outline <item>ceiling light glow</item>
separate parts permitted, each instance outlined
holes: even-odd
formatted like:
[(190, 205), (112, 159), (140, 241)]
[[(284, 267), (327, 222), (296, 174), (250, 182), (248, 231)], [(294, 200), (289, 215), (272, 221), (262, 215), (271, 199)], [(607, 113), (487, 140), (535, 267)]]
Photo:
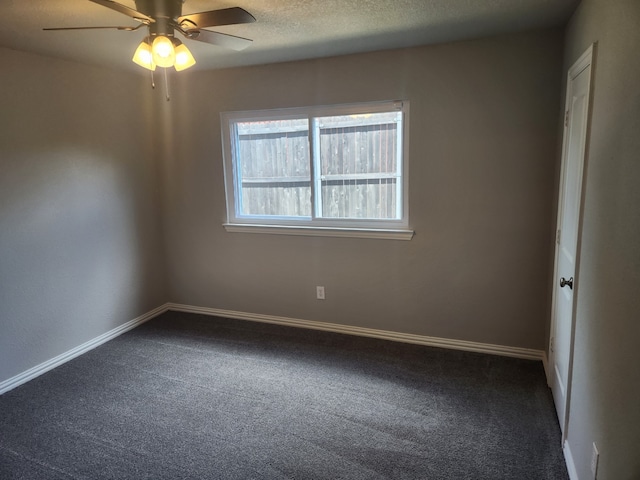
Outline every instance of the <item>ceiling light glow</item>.
[(175, 49), (171, 40), (165, 36), (157, 36), (153, 41), (151, 49), (154, 63), (161, 67), (167, 68), (173, 66), (175, 62)]
[(138, 46), (132, 58), (133, 62), (151, 71), (155, 71), (157, 66), (165, 68), (173, 67), (178, 71), (182, 71), (195, 65), (196, 61), (189, 49), (176, 38), (163, 36), (156, 36), (154, 37), (146, 37)]
[(135, 63), (149, 70), (153, 71), (156, 69), (156, 65), (153, 61), (153, 57), (150, 44), (148, 43), (148, 39), (144, 39), (140, 44), (136, 50), (132, 59), (134, 63)]
[(197, 62), (187, 47), (183, 44), (179, 44), (175, 49), (175, 66), (176, 71), (181, 71), (191, 67)]

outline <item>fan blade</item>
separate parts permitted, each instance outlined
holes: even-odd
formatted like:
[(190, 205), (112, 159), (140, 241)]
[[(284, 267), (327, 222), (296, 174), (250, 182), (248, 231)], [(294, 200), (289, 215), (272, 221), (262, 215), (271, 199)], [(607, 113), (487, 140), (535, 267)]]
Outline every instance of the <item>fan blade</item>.
[(221, 9), (191, 14), (178, 17), (177, 24), (183, 24), (183, 22), (189, 22), (182, 27), (186, 30), (194, 28), (198, 29), (202, 28), (236, 24), (249, 23), (257, 21), (250, 13), (239, 7), (233, 7), (231, 8)]
[(146, 24), (155, 23), (155, 20), (151, 17), (143, 13), (137, 11), (131, 8), (111, 0), (90, 0), (90, 1), (124, 14), (142, 23)]
[(80, 27), (63, 27), (47, 28), (43, 28), (43, 30), (48, 31), (76, 30), (104, 29), (115, 29), (123, 31), (134, 31), (138, 29), (144, 25), (142, 24), (134, 27), (126, 26), (102, 26)]
[(252, 42), (252, 40), (227, 34), (204, 30), (191, 30), (186, 32), (185, 36), (190, 39), (207, 43), (239, 51), (248, 47)]

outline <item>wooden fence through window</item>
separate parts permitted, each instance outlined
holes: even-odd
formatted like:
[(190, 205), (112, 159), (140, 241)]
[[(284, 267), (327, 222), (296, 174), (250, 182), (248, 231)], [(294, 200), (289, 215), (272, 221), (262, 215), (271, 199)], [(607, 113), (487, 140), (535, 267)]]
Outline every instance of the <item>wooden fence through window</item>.
[[(315, 172), (316, 188), (320, 189), (320, 203), (317, 211), (323, 218), (397, 219), (399, 175), (397, 112), (362, 116), (323, 117), (312, 123), (305, 119), (242, 122), (238, 124), (239, 152), (242, 195), (242, 213), (246, 215), (266, 215), (310, 217), (312, 212), (311, 168), (310, 153), (315, 152)], [(310, 123), (316, 140), (315, 148), (309, 146), (309, 131)]]

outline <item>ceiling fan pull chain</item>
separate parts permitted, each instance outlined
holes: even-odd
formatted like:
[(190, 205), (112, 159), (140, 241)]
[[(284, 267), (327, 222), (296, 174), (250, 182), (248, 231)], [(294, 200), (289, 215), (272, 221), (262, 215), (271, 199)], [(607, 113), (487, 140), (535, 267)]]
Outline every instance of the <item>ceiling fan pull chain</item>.
[(155, 89), (154, 72), (153, 70), (150, 70), (151, 79), (151, 83), (152, 89)]
[(166, 102), (170, 101), (169, 86), (168, 81), (167, 68), (164, 68), (165, 84)]

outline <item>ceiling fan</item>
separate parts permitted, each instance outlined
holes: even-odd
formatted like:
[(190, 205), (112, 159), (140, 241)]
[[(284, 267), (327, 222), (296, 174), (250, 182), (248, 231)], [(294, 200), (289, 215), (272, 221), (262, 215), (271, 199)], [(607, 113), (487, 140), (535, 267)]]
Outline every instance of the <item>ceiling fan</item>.
[(135, 0), (135, 9), (111, 0), (88, 0), (123, 14), (140, 23), (136, 26), (61, 27), (55, 28), (45, 28), (45, 30), (115, 29), (125, 31), (135, 31), (144, 26), (148, 27), (148, 35), (140, 44), (135, 52), (132, 60), (137, 64), (152, 71), (158, 66), (165, 68), (174, 67), (178, 72), (194, 65), (195, 61), (190, 51), (179, 39), (175, 38), (175, 30), (188, 39), (207, 43), (240, 51), (249, 46), (253, 40), (203, 29), (217, 26), (250, 23), (256, 20), (250, 13), (239, 7), (234, 7), (182, 15), (182, 5), (185, 0)]

